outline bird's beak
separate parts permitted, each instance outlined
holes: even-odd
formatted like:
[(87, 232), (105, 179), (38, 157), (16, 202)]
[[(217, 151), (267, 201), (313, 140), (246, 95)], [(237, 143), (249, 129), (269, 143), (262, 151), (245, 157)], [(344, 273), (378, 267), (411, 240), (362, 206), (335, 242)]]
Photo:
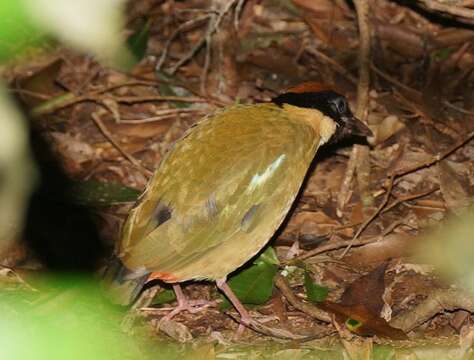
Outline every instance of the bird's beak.
[(347, 123), (350, 130), (350, 134), (354, 136), (365, 137), (372, 137), (373, 135), (372, 131), (360, 120), (354, 116), (351, 117), (353, 118), (349, 119), (348, 119)]

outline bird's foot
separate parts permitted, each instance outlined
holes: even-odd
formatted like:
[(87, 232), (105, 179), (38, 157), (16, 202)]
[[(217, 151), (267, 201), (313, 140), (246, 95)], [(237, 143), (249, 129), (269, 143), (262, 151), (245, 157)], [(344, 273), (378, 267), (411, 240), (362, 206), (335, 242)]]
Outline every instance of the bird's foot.
[(173, 288), (175, 292), (178, 304), (175, 308), (161, 319), (160, 322), (164, 321), (168, 321), (180, 313), (184, 311), (188, 311), (189, 313), (194, 314), (204, 310), (205, 309), (216, 304), (216, 301), (210, 301), (202, 299), (200, 300), (188, 300), (183, 293), (181, 288), (178, 284), (174, 284)]
[(216, 304), (217, 303), (213, 301), (201, 300), (187, 300), (183, 303), (179, 304), (175, 307), (166, 315), (160, 321), (168, 321), (170, 320), (182, 312), (187, 311), (192, 314), (197, 313)]
[(232, 316), (235, 320), (239, 322), (239, 325), (233, 337), (233, 340), (239, 340), (243, 334), (246, 328), (250, 329), (260, 334), (280, 339), (301, 340), (307, 339), (307, 336), (305, 336), (293, 333), (290, 331), (282, 328), (276, 327), (272, 327), (265, 324), (252, 318), (248, 319), (244, 319), (245, 324), (242, 319), (238, 319)]
[(193, 313), (191, 314), (197, 313), (209, 307), (214, 306), (218, 303), (215, 301), (211, 301), (202, 299), (200, 300), (188, 300), (188, 305), (186, 309), (184, 309), (191, 313)]
[(242, 304), (225, 281), (225, 279), (216, 280), (216, 284), (220, 290), (224, 292), (224, 293), (234, 306), (240, 315), (240, 320), (238, 320), (239, 326), (234, 336), (234, 341), (243, 335), (245, 328), (249, 328), (259, 333), (270, 336), (279, 338), (288, 339), (302, 339), (306, 337), (294, 334), (287, 330), (283, 329), (270, 327), (265, 325), (258, 321), (252, 318), (249, 313)]
[(242, 337), (243, 334), (246, 328), (249, 328), (252, 322), (254, 321), (247, 311), (246, 313), (242, 314), (239, 323), (238, 327), (233, 337), (234, 340), (237, 340)]

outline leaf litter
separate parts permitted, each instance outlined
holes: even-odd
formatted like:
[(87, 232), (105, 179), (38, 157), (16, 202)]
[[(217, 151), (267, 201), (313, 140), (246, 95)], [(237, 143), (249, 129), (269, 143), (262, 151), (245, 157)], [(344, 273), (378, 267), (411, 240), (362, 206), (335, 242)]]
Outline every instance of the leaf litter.
[[(413, 243), (433, 261), (421, 235), (470, 209), (474, 192), (473, 153), (473, 119), (472, 28), (431, 17), (418, 9), (385, 0), (371, 5), (370, 27), (373, 33), (367, 122), (375, 135), (357, 157), (349, 146), (320, 152), (288, 220), (270, 243), (278, 255), (286, 286), (275, 276), (277, 265), (258, 260), (242, 273), (252, 280), (265, 277), (265, 296), (249, 308), (254, 316), (267, 324), (279, 324), (285, 331), (307, 339), (292, 347), (283, 342), (269, 345), (269, 338), (247, 329), (237, 343), (231, 342), (237, 326), (232, 309), (226, 310), (231, 316), (212, 306), (197, 314), (180, 313), (167, 333), (198, 348), (203, 358), (266, 358), (270, 353), (279, 358), (342, 357), (344, 352), (359, 358), (415, 355), (427, 359), (439, 350), (462, 358), (469, 355), (472, 333), (472, 307), (462, 289), (452, 290), (459, 279), (414, 269)], [(84, 182), (99, 225), (108, 222), (108, 250), (120, 234), (120, 224), (133, 203), (133, 190), (142, 191), (150, 174), (145, 169), (155, 169), (174, 141), (205, 114), (235, 102), (264, 102), (290, 85), (310, 79), (329, 83), (346, 95), (355, 109), (359, 36), (356, 10), (341, 1), (310, 2), (306, 1), (163, 1), (139, 0), (127, 9), (137, 63), (129, 75), (101, 66), (91, 58), (62, 47), (49, 56), (48, 62), (33, 59), (4, 70), (4, 76), (25, 106), (37, 115), (29, 121), (45, 136), (69, 176), (77, 183)], [(43, 271), (34, 255), (20, 243), (8, 256), (8, 264), (22, 279)], [(329, 290), (325, 314), (314, 316), (318, 304), (306, 303), (309, 284), (307, 269), (311, 270), (316, 287)], [(193, 299), (219, 299), (216, 289), (207, 283), (187, 284), (184, 291)], [(138, 325), (154, 329), (163, 312), (156, 303), (154, 311), (137, 311)], [(362, 338), (347, 330), (348, 320), (356, 318), (365, 327), (378, 323)], [(99, 198), (105, 197), (90, 187), (114, 184), (104, 208)], [(370, 294), (355, 291), (347, 301), (353, 287), (363, 289), (370, 284), (377, 296), (368, 300)], [(400, 328), (410, 339), (397, 342), (391, 328)], [(387, 327), (377, 328), (381, 313), (388, 314)], [(100, 117), (100, 127), (92, 119), (94, 114)], [(460, 255), (450, 254), (448, 244), (444, 258)], [(378, 302), (367, 310), (367, 300)], [(354, 175), (348, 177), (347, 168), (352, 166)], [(431, 299), (446, 306), (432, 306)], [(230, 283), (240, 281), (238, 272)]]

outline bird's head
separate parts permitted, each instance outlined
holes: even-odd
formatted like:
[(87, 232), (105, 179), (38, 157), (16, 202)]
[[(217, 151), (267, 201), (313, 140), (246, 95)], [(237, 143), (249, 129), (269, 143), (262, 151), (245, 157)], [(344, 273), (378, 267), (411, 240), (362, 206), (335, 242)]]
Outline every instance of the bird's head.
[(352, 113), (347, 100), (344, 96), (339, 94), (323, 84), (312, 82), (306, 82), (289, 89), (284, 93), (272, 99), (272, 102), (280, 106), (286, 104), (306, 109), (316, 109), (326, 116), (332, 119), (336, 124), (336, 129), (330, 140), (331, 143), (353, 136), (364, 137), (372, 136), (371, 130), (361, 121), (355, 117)]

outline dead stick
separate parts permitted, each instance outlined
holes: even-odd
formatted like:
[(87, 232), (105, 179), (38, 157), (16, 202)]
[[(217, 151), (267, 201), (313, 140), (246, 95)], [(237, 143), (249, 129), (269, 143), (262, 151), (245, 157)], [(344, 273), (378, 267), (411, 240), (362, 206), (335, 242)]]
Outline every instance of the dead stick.
[(365, 221), (362, 224), (357, 231), (347, 247), (346, 248), (341, 255), (340, 258), (343, 258), (347, 253), (353, 245), (353, 244), (352, 240), (354, 240), (355, 241), (366, 228), (378, 215), (384, 208), (388, 202), (390, 197), (393, 186), (394, 178), (392, 175), (388, 180), (388, 185), (387, 187), (386, 194), (382, 202), (374, 213)]
[(92, 113), (91, 115), (93, 120), (99, 129), (109, 142), (129, 161), (138, 168), (148, 177), (152, 176), (153, 172), (145, 167), (136, 159), (131, 155), (126, 152), (118, 143), (113, 137), (105, 126), (97, 113)]
[(350, 244), (352, 246), (360, 246), (368, 244), (377, 241), (372, 238), (368, 239), (363, 239), (352, 241), (352, 239), (350, 240), (337, 241), (329, 242), (323, 245), (309, 251), (289, 261), (288, 263), (294, 263), (298, 261), (306, 259), (316, 255), (330, 251), (337, 250), (346, 247)]
[(474, 138), (474, 130), (465, 138), (459, 141), (445, 151), (432, 157), (432, 158), (428, 160), (407, 168), (398, 170), (394, 174), (395, 177), (400, 177), (424, 168), (429, 167), (439, 162), (444, 159), (469, 142)]
[(382, 202), (377, 209), (359, 228), (348, 246), (344, 251), (341, 257), (345, 256), (355, 241), (360, 235), (367, 227), (382, 211), (387, 204), (391, 194), (395, 179), (416, 171), (433, 165), (439, 162), (450, 155), (457, 150), (469, 142), (474, 136), (474, 132), (471, 132), (466, 138), (458, 142), (449, 148), (444, 152), (440, 154), (434, 156), (429, 160), (404, 169), (401, 169), (389, 174), (388, 183), (387, 189), (385, 197)]
[(306, 47), (305, 51), (317, 57), (324, 62), (325, 62), (332, 66), (335, 71), (336, 71), (348, 79), (351, 83), (356, 84), (358, 83), (357, 79), (353, 76), (350, 73), (346, 68), (330, 57), (322, 52), (313, 47)]
[[(89, 101), (101, 103), (106, 97), (96, 94), (91, 94), (76, 96), (70, 92), (59, 96), (37, 106), (38, 107), (33, 108), (31, 112), (33, 116), (38, 116), (48, 114), (67, 107), (83, 102)], [(197, 103), (206, 102), (206, 100), (204, 99), (193, 97), (165, 96), (143, 96), (139, 97), (135, 96), (110, 97), (114, 100), (120, 103), (126, 103), (128, 104), (133, 103), (157, 101), (169, 101), (184, 102)]]
[(402, 203), (422, 197), (423, 197), (432, 193), (438, 190), (440, 186), (434, 186), (434, 187), (426, 191), (419, 193), (413, 194), (409, 194), (405, 196), (401, 196), (396, 198), (396, 200), (391, 203), (385, 208), (383, 210), (381, 213), (384, 213), (390, 210), (398, 205)]
[(313, 305), (308, 303), (306, 303), (296, 297), (291, 288), (288, 282), (282, 275), (278, 274), (275, 278), (275, 284), (285, 297), (292, 306), (298, 310), (311, 316), (318, 320), (326, 322), (331, 322), (331, 318), (329, 314)]
[(370, 77), (370, 61), (371, 39), (369, 19), (369, 0), (354, 0), (354, 4), (356, 8), (359, 30), (359, 54), (358, 58), (359, 62), (359, 75), (357, 91), (357, 98), (356, 115), (360, 120), (365, 121), (367, 115), (369, 99)]
[[(356, 116), (364, 123), (368, 113), (370, 78), (370, 31), (368, 15), (369, 15), (369, 5), (367, 0), (355, 0), (354, 3), (356, 7), (359, 29), (359, 78), (357, 84), (357, 93)], [(341, 216), (342, 212), (353, 177), (361, 154), (360, 147), (354, 146), (351, 152), (350, 159), (338, 198), (337, 215)]]

